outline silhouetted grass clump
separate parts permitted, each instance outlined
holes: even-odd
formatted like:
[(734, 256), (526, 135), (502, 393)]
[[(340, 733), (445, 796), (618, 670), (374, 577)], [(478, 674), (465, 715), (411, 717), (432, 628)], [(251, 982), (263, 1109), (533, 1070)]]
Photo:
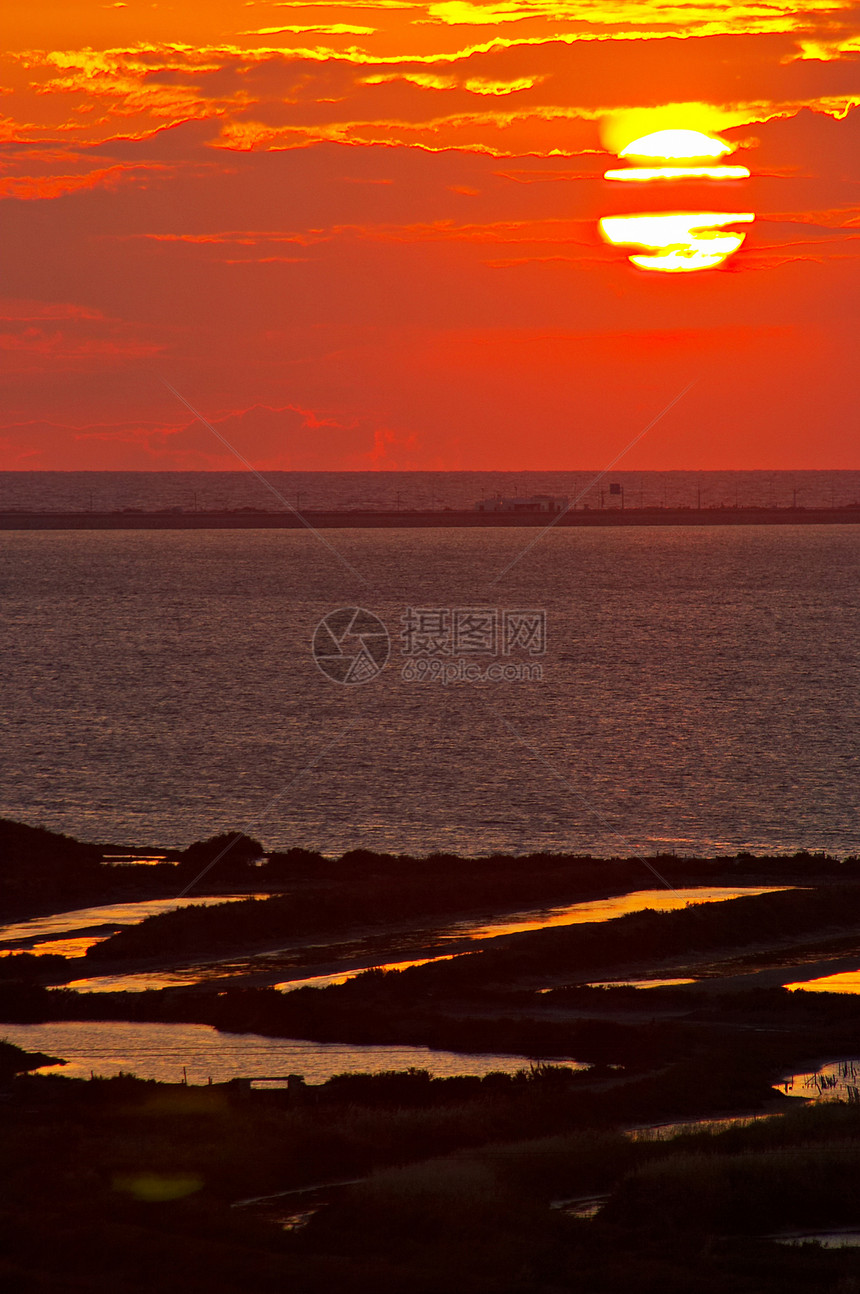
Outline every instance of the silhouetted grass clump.
[(758, 1234), (785, 1229), (827, 1227), (860, 1223), (860, 1199), (856, 1187), (860, 1161), (860, 1143), (805, 1147), (797, 1146), (736, 1154), (683, 1154), (658, 1164), (648, 1165), (626, 1178), (607, 1207), (606, 1220), (633, 1226), (696, 1229), (708, 1232)]
[[(734, 1289), (739, 1294), (851, 1290), (860, 1270), (857, 1252), (786, 1251), (764, 1239), (768, 1231), (850, 1221), (858, 1205), (846, 1203), (857, 1147), (839, 1139), (860, 1135), (859, 1113), (826, 1110), (733, 1129), (721, 1135), (698, 1134), (667, 1142), (635, 1143), (616, 1134), (581, 1133), (484, 1147), (378, 1173), (351, 1188), (312, 1218), (298, 1245), (307, 1258), (335, 1255), (350, 1270), (366, 1277), (387, 1256), (389, 1289), (445, 1290), (615, 1292), (705, 1294)], [(595, 1221), (581, 1221), (548, 1204), (609, 1195), (608, 1202)], [(809, 1196), (817, 1191), (819, 1203), (810, 1209)]]
[(59, 1058), (49, 1056), (40, 1052), (30, 1052), (23, 1049), (5, 1039), (0, 1039), (0, 1082), (6, 1082), (15, 1075), (37, 1069), (45, 1065), (61, 1063)]

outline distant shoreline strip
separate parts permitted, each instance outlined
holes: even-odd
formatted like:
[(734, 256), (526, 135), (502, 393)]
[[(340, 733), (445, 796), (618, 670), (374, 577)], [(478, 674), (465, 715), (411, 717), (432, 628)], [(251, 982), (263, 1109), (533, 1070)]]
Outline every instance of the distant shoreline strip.
[[(112, 530), (303, 529), (309, 524), (316, 528), (377, 528), (381, 529), (534, 527), (545, 526), (548, 514), (541, 512), (482, 512), (474, 510), (392, 511), (351, 510), (302, 511), (303, 521), (293, 512), (245, 509), (232, 511), (144, 511), (78, 512), (12, 511), (0, 513), (0, 530)], [(670, 526), (860, 524), (860, 505), (831, 508), (753, 507), (695, 508), (639, 508), (569, 511), (555, 521), (555, 527), (646, 526)]]

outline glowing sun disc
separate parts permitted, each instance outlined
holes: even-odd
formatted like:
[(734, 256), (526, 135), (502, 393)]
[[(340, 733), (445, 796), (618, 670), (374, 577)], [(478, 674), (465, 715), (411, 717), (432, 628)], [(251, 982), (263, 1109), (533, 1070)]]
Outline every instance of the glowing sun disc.
[(648, 213), (603, 218), (598, 224), (604, 240), (613, 245), (641, 249), (627, 258), (638, 268), (649, 271), (687, 273), (716, 267), (737, 251), (744, 241), (745, 233), (726, 230), (727, 225), (754, 222), (754, 213), (676, 212), (672, 213)]
[(733, 146), (721, 138), (698, 131), (681, 129), (665, 129), (639, 138), (627, 145), (618, 155), (622, 159), (650, 161), (687, 159), (691, 161), (707, 159), (718, 159), (734, 151)]
[(750, 171), (744, 166), (664, 166), (662, 167), (634, 167), (623, 169), (609, 169), (604, 174), (604, 179), (616, 181), (645, 183), (660, 180), (676, 181), (709, 180), (737, 180), (749, 178)]

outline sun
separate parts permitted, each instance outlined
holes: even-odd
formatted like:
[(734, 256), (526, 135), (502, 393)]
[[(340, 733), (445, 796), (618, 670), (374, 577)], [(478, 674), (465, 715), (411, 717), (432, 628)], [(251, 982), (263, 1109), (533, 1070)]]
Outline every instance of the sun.
[(746, 234), (726, 229), (729, 225), (751, 223), (754, 219), (753, 213), (709, 212), (670, 212), (607, 217), (598, 222), (604, 240), (612, 245), (642, 249), (628, 257), (631, 263), (643, 270), (674, 273), (686, 273), (715, 268), (739, 249)]
[[(599, 223), (599, 230), (605, 241), (613, 245), (638, 249), (627, 257), (637, 269), (667, 273), (689, 273), (718, 267), (737, 251), (744, 241), (746, 234), (726, 227), (754, 222), (754, 213), (701, 211), (666, 211), (604, 217)], [(605, 180), (647, 184), (719, 182), (749, 179), (750, 173), (745, 166), (723, 166), (719, 160), (734, 151), (734, 145), (719, 136), (692, 129), (667, 128), (638, 137), (618, 151), (618, 158), (632, 164), (605, 172)]]
[(606, 171), (604, 178), (612, 181), (646, 183), (654, 181), (737, 180), (749, 178), (749, 170), (743, 165), (728, 166), (719, 164), (721, 158), (734, 151), (734, 146), (720, 137), (689, 129), (664, 129), (636, 139), (617, 153), (620, 159), (634, 163), (624, 168), (614, 168)]
[(634, 161), (685, 161), (692, 162), (709, 160), (714, 161), (734, 151), (734, 146), (718, 136), (687, 129), (664, 129), (639, 138), (631, 142), (618, 153), (619, 158)]

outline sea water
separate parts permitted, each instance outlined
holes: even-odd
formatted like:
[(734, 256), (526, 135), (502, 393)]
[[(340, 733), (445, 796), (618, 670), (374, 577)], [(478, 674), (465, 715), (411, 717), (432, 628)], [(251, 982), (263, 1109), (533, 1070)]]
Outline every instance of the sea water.
[[(790, 526), (556, 530), (545, 535), (511, 530), (229, 531), (5, 532), (0, 555), (0, 646), (4, 659), (2, 815), (92, 840), (147, 846), (180, 846), (225, 830), (247, 830), (271, 849), (298, 846), (334, 855), (356, 848), (427, 855), (439, 850), (469, 855), (555, 851), (617, 855), (667, 852), (694, 855), (821, 850), (842, 855), (860, 852), (856, 791), (860, 734), (860, 527)], [(438, 659), (530, 667), (518, 677), (449, 682), (441, 675), (416, 677), (408, 632), (410, 608), (443, 617), (466, 611), (545, 616), (543, 651), (520, 647), (477, 656), (449, 639), (436, 643)], [(361, 606), (380, 618), (391, 640), (386, 668), (365, 684), (349, 686), (325, 676), (311, 653), (316, 628), (332, 611)]]

